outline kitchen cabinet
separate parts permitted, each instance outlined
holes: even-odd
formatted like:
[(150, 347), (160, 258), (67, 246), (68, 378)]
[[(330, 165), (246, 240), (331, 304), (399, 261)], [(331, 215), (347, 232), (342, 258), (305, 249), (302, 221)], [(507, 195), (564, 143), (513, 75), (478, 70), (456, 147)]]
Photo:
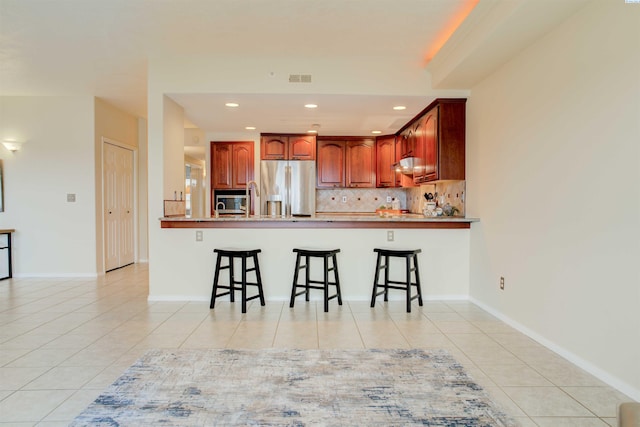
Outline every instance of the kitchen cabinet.
[(254, 179), (254, 145), (253, 141), (228, 141), (226, 142), (211, 142), (211, 187), (214, 189), (245, 189), (248, 182)]
[(345, 186), (345, 166), (346, 142), (343, 140), (322, 140), (317, 142), (317, 188), (336, 188)]
[(346, 187), (355, 188), (374, 188), (376, 183), (376, 159), (375, 140), (372, 138), (362, 138), (364, 139), (350, 140), (346, 142), (346, 158), (345, 162), (346, 170)]
[(373, 138), (351, 137), (333, 137), (325, 139), (319, 139), (317, 143), (317, 188), (370, 188), (375, 187), (376, 174), (375, 147), (375, 142)]
[(376, 187), (382, 188), (389, 187), (400, 187), (400, 174), (395, 170), (393, 166), (396, 162), (396, 153), (397, 149), (396, 144), (396, 139), (395, 135), (388, 135), (384, 136), (376, 137)]
[(298, 135), (294, 134), (287, 135), (275, 134), (261, 134), (261, 160), (316, 160), (316, 136), (303, 134)]
[(465, 115), (466, 99), (437, 99), (397, 133), (402, 145), (401, 158), (414, 157), (417, 163), (413, 171), (413, 181), (414, 185), (439, 180), (465, 180)]

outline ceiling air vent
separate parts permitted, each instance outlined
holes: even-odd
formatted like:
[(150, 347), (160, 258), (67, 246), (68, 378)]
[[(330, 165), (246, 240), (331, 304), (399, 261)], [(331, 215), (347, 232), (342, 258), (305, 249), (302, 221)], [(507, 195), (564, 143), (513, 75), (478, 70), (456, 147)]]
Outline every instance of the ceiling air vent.
[(309, 74), (290, 74), (289, 77), (289, 83), (310, 83), (312, 82), (311, 75)]

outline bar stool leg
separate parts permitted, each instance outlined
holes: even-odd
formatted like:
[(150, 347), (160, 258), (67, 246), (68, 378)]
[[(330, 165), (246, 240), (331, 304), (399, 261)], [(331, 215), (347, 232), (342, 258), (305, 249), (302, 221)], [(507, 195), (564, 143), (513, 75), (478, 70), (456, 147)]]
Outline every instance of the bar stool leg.
[(385, 254), (384, 260), (385, 258), (385, 263), (384, 267), (385, 271), (384, 282), (384, 301), (386, 302), (388, 301), (389, 283), (389, 273), (390, 269), (389, 264), (389, 256)]
[(215, 301), (217, 294), (220, 268), (221, 258), (220, 254), (217, 254), (216, 264), (214, 278), (213, 283), (213, 287), (210, 305), (210, 309), (213, 309), (215, 306)]
[(421, 285), (419, 273), (418, 262), (417, 255), (413, 256), (415, 272), (416, 285), (417, 289), (419, 306), (423, 306), (423, 302), (421, 289)]
[(332, 257), (333, 261), (334, 275), (335, 280), (336, 288), (338, 303), (340, 305), (342, 305), (341, 291), (340, 286), (338, 269), (337, 262), (337, 258), (335, 254), (333, 254)]
[(407, 256), (405, 259), (406, 281), (406, 307), (407, 313), (411, 313), (411, 268), (410, 263), (411, 265), (411, 259)]
[(261, 276), (257, 254), (254, 254), (253, 256), (255, 272), (256, 272), (256, 282), (258, 285), (259, 297), (261, 305), (261, 306), (265, 306), (265, 301), (262, 284), (261, 277)]
[(307, 254), (307, 256), (305, 256), (305, 301), (310, 301), (310, 287), (309, 289), (310, 283), (310, 258)]
[(228, 256), (229, 268), (229, 282), (230, 302), (235, 302), (235, 280), (234, 261), (234, 257), (230, 256)]
[(290, 303), (290, 308), (294, 307), (294, 303), (297, 286), (300, 266), (301, 255), (298, 253), (296, 257), (296, 265), (295, 265), (293, 281), (291, 294)]
[(241, 259), (242, 272), (241, 277), (242, 282), (241, 283), (241, 291), (242, 313), (246, 313), (247, 297), (247, 292), (246, 285), (247, 281), (246, 262), (246, 258), (244, 255)]
[(329, 298), (329, 284), (328, 261), (328, 256), (324, 256), (323, 258), (324, 274), (324, 285), (323, 283), (324, 291), (324, 312), (328, 312), (329, 301), (328, 296)]
[(372, 295), (370, 306), (371, 308), (375, 307), (375, 305), (377, 290), (379, 278), (380, 269), (381, 255), (380, 253), (377, 254), (376, 267), (374, 279)]

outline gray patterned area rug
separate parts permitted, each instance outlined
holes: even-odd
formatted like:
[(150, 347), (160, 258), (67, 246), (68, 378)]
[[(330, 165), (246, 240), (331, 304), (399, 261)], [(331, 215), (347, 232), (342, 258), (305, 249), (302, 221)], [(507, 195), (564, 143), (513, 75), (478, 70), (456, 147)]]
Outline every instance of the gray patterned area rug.
[(438, 426), (516, 426), (515, 422), (498, 409), (479, 386), (469, 378), (460, 364), (447, 351), (399, 350), (151, 350), (140, 359), (73, 421), (72, 426), (230, 426), (394, 426), (415, 425)]

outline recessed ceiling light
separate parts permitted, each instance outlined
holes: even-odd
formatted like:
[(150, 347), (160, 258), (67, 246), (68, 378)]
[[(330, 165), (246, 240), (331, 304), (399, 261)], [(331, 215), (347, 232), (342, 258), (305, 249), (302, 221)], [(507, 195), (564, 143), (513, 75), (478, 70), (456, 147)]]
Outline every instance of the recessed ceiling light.
[(370, 132), (373, 134), (381, 134), (382, 132), (378, 130), (374, 130)]
[(306, 108), (312, 109), (315, 108), (319, 107), (315, 104), (306, 104), (304, 105), (305, 107)]
[(245, 129), (248, 130), (254, 130), (257, 128), (254, 126), (246, 126)]
[(394, 106), (393, 109), (398, 111), (401, 110), (405, 110), (406, 108), (406, 106), (400, 105), (396, 106)]
[(229, 102), (224, 104), (226, 105), (224, 106), (230, 107), (234, 107), (234, 108), (239, 106), (239, 104), (234, 102)]

